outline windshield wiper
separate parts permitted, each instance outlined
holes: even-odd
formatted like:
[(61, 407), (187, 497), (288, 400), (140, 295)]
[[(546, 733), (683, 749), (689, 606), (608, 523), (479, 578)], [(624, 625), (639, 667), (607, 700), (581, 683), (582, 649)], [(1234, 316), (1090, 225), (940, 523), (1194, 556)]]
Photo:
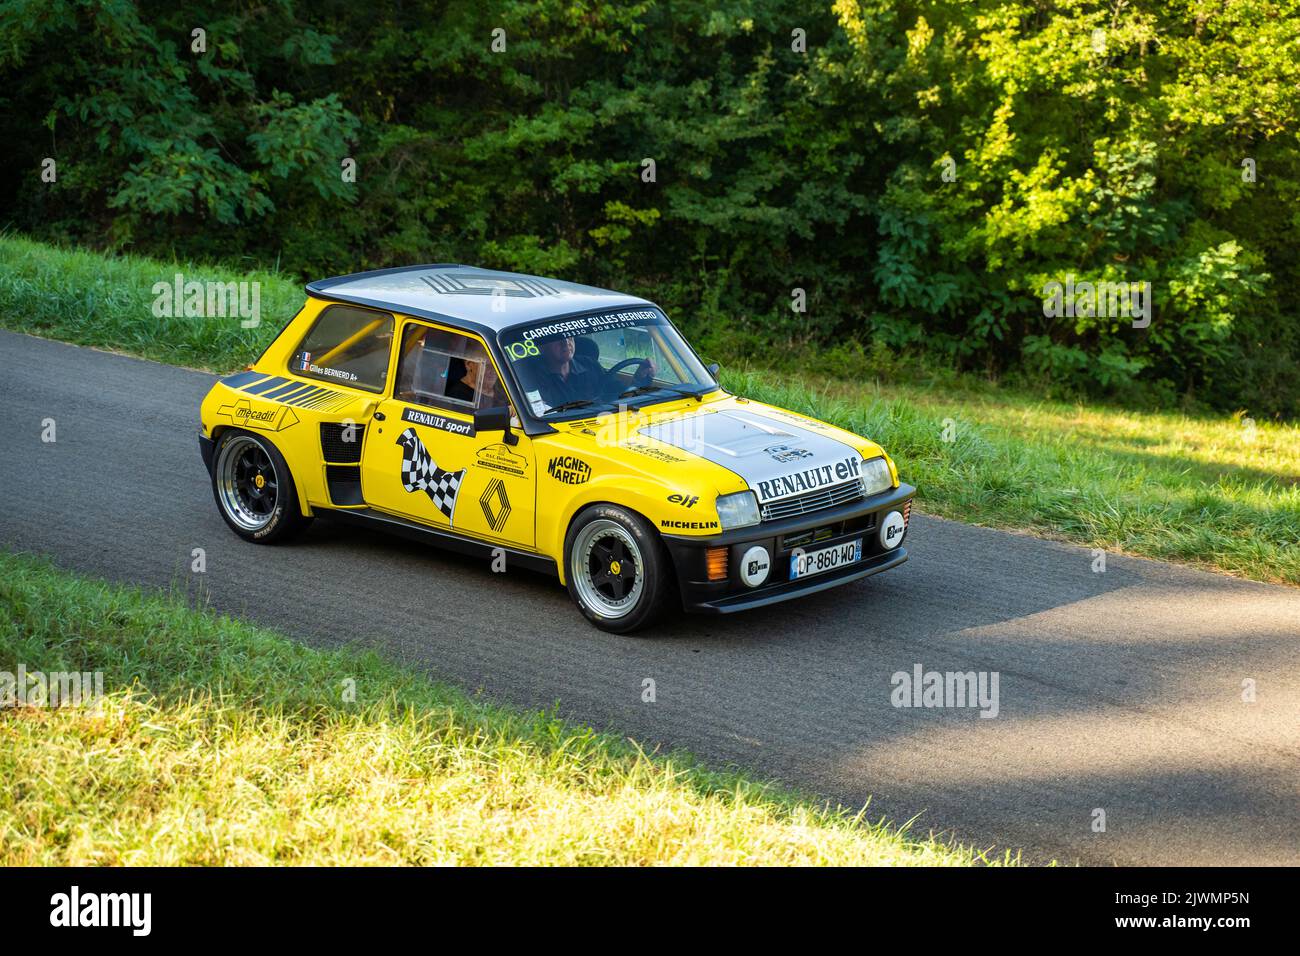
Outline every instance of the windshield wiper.
[(699, 388), (689, 388), (678, 386), (647, 384), (630, 389), (617, 396), (620, 400), (626, 398), (649, 394), (655, 392), (668, 392), (671, 396), (684, 397), (691, 397), (699, 400), (704, 392)]
[(545, 415), (549, 415), (553, 413), (589, 406), (597, 404), (595, 400), (591, 399), (578, 399), (562, 403), (546, 410)]

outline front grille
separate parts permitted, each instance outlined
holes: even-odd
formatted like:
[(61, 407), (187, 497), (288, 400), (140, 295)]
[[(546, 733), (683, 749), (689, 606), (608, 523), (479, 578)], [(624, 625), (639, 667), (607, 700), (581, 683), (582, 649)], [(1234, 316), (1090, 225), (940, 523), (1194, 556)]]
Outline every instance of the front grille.
[[(320, 423), (320, 434), (323, 457), (325, 462), (346, 463), (360, 462), (364, 425), (353, 425), (349, 426), (339, 423)], [(351, 441), (345, 440), (351, 437)]]
[(829, 489), (824, 489), (766, 504), (762, 508), (761, 513), (763, 521), (792, 517), (810, 513), (834, 506), (843, 505), (862, 500), (864, 496), (861, 483), (855, 480)]
[(783, 553), (798, 548), (807, 547), (824, 541), (849, 535), (869, 533), (875, 530), (877, 522), (877, 513), (864, 514), (812, 529), (800, 531), (778, 538), (777, 551)]

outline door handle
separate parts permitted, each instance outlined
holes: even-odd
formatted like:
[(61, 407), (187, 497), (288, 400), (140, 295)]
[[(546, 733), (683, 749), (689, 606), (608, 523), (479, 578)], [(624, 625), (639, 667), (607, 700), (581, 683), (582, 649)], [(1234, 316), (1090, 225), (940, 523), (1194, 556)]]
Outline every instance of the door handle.
[(384, 421), (386, 418), (385, 414), (381, 411), (377, 411), (373, 413), (373, 418), (378, 421)]

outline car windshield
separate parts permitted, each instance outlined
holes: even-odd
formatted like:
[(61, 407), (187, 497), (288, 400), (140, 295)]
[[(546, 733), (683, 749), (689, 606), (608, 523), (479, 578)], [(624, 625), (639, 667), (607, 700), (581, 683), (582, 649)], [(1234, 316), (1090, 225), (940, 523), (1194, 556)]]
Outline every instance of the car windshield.
[(509, 329), (500, 335), (500, 343), (520, 391), (534, 416), (548, 418), (571, 412), (591, 411), (624, 403), (637, 407), (686, 395), (698, 396), (718, 386), (667, 318), (657, 309), (643, 308), (600, 313), (576, 318), (555, 319)]

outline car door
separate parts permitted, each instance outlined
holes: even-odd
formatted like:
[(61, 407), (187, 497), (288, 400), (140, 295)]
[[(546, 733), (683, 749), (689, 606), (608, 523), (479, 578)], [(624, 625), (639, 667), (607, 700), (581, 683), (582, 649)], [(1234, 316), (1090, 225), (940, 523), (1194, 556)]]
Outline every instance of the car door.
[(475, 336), (423, 321), (409, 320), (403, 323), (393, 384), (373, 414), (373, 440), (366, 441), (362, 463), (362, 493), (368, 506), (458, 534), (528, 549), (535, 545), (536, 468), (530, 439), (517, 429), (511, 429), (512, 444), (501, 431), (475, 433), (473, 411), (510, 404), (498, 372), (482, 341)]

